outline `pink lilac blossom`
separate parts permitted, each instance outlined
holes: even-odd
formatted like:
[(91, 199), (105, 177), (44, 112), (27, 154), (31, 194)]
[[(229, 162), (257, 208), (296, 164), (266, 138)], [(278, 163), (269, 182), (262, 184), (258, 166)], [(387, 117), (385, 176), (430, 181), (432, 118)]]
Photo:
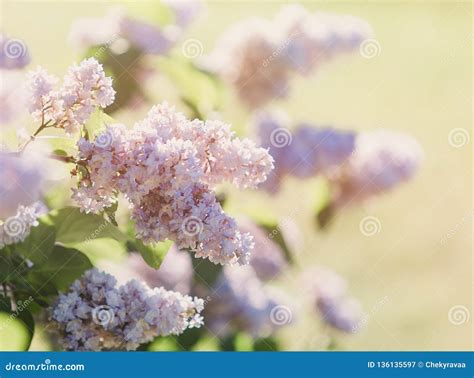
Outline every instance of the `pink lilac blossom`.
[(20, 205), (17, 209), (16, 214), (5, 219), (0, 219), (0, 250), (6, 246), (24, 241), (31, 231), (31, 228), (36, 226), (39, 224), (37, 220), (39, 216), (44, 215), (44, 206), (38, 202), (27, 206)]
[(114, 277), (94, 268), (88, 271), (79, 279), (72, 284), (68, 293), (60, 295), (51, 310), (51, 319), (55, 328), (61, 337), (61, 341), (65, 349), (93, 351), (106, 350), (136, 350), (140, 344), (152, 341), (157, 336), (177, 335), (189, 328), (199, 328), (203, 323), (203, 319), (200, 314), (204, 307), (203, 300), (195, 297), (184, 296), (179, 293), (159, 288), (151, 289), (141, 282), (133, 280), (119, 287)]
[(113, 103), (115, 95), (111, 77), (106, 77), (102, 66), (93, 58), (89, 58), (76, 65), (71, 66), (64, 77), (62, 85), (56, 90), (55, 85), (59, 80), (41, 67), (29, 74), (27, 85), (29, 93), (29, 110), (34, 119), (45, 124), (59, 128), (64, 128), (68, 134), (74, 134), (86, 122), (95, 109), (104, 108)]
[[(285, 294), (274, 288), (264, 287), (251, 266), (239, 267), (225, 266), (215, 285), (211, 299), (207, 307), (206, 318), (206, 323), (211, 331), (222, 338), (233, 331), (244, 331), (249, 333), (254, 337), (266, 337), (275, 331), (278, 327), (290, 324), (295, 316), (288, 306), (282, 305), (290, 302)], [(285, 311), (285, 319), (280, 319), (274, 312), (282, 307)]]
[(421, 147), (415, 139), (407, 135), (386, 130), (378, 130), (373, 132), (363, 133), (357, 137), (355, 150), (349, 159), (329, 176), (334, 192), (334, 202), (337, 207), (353, 201), (358, 202), (390, 190), (399, 184), (412, 178), (419, 166), (423, 157), (423, 153)]
[(273, 166), (271, 157), (265, 149), (256, 147), (250, 140), (238, 140), (230, 130), (230, 126), (217, 121), (188, 120), (165, 103), (152, 108), (146, 119), (137, 123), (130, 131), (124, 125), (111, 125), (92, 142), (84, 139), (79, 140), (79, 164), (87, 168), (87, 175), (81, 177), (78, 189), (74, 190), (73, 197), (85, 212), (99, 212), (115, 201), (115, 195), (120, 192), (126, 195), (132, 209), (132, 217), (136, 223), (137, 236), (147, 243), (170, 239), (175, 241), (179, 249), (191, 249), (198, 257), (207, 258), (217, 264), (241, 263), (246, 264), (253, 245), (252, 238), (240, 232), (235, 221), (223, 212), (212, 187), (227, 180), (240, 188), (255, 187), (266, 179)]
[(355, 147), (356, 133), (349, 131), (344, 131), (326, 127), (317, 127), (303, 122), (290, 131), (287, 120), (274, 114), (260, 114), (257, 118), (257, 126), (262, 146), (267, 147), (275, 160), (275, 169), (268, 181), (264, 183), (263, 187), (272, 193), (278, 191), (282, 178), (286, 175), (291, 175), (300, 178), (306, 178), (315, 176), (319, 174), (325, 174), (344, 163), (352, 153)]
[(14, 38), (10, 38), (4, 34), (0, 32), (0, 69), (14, 70), (22, 68), (29, 64), (30, 60), (30, 56), (26, 44), (22, 40)]
[(340, 53), (358, 49), (361, 42), (371, 36), (372, 31), (366, 22), (355, 17), (325, 13), (310, 13), (300, 6), (291, 5), (283, 7), (272, 21), (260, 18), (245, 20), (230, 27), (217, 43), (208, 63), (212, 68), (234, 87), (239, 97), (245, 105), (252, 109), (261, 107), (274, 98), (282, 98), (287, 95), (289, 88), (289, 80), (294, 73), (307, 75), (323, 62)]
[(352, 333), (358, 330), (363, 317), (363, 313), (360, 303), (355, 299), (348, 296), (347, 291), (348, 290), (346, 281), (337, 274), (329, 269), (320, 267), (315, 267), (304, 273), (304, 284), (310, 291), (314, 305), (326, 322), (333, 327), (344, 332)]
[(271, 239), (269, 234), (267, 233), (260, 227), (250, 221), (240, 222), (239, 230), (240, 229), (242, 233), (248, 233), (252, 235), (255, 246), (250, 258), (249, 264), (254, 270), (260, 280), (265, 281), (271, 280), (277, 278), (288, 266), (284, 253), (280, 246)]

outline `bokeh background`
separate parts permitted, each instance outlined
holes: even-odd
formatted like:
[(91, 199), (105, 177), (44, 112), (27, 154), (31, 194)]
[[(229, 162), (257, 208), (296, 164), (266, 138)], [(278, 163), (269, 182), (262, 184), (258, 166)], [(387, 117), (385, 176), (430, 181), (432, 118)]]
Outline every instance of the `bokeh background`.
[[(472, 317), (458, 326), (449, 321), (448, 312), (455, 306), (465, 306), (472, 316), (472, 234), (473, 214), (472, 197), (472, 71), (473, 11), (471, 2), (370, 2), (312, 1), (302, 3), (309, 9), (347, 13), (363, 18), (371, 24), (381, 48), (377, 56), (367, 59), (357, 53), (339, 57), (308, 78), (294, 78), (289, 99), (272, 104), (287, 111), (293, 120), (362, 131), (381, 127), (413, 135), (423, 147), (425, 157), (421, 168), (415, 179), (365, 206), (348, 209), (338, 216), (325, 231), (317, 231), (314, 224), (314, 211), (319, 185), (318, 179), (301, 181), (293, 178), (286, 179), (281, 192), (273, 197), (261, 192), (233, 192), (229, 198), (229, 213), (239, 215), (291, 217), (303, 231), (302, 245), (295, 259), (296, 270), (315, 264), (331, 267), (349, 281), (351, 294), (360, 299), (368, 318), (367, 326), (355, 335), (338, 335), (339, 348), (347, 350), (473, 350)], [(32, 57), (32, 66), (40, 65), (61, 76), (69, 65), (80, 58), (67, 41), (70, 24), (78, 17), (103, 15), (109, 7), (118, 3), (100, 1), (1, 1), (1, 30), (25, 41)], [(205, 53), (211, 52), (216, 40), (229, 24), (254, 15), (270, 18), (286, 2), (212, 1), (207, 3), (207, 13), (187, 31), (186, 38), (195, 38), (202, 42)], [(286, 350), (321, 349), (321, 327), (312, 314), (301, 313), (295, 326), (282, 330), (279, 336)], [(223, 104), (222, 118), (242, 132), (250, 132), (250, 115), (242, 108), (229, 101)], [(152, 20), (153, 2), (134, 1), (122, 3), (133, 15)], [(380, 232), (369, 238), (359, 231), (360, 220), (368, 215), (377, 217), (381, 224)], [(292, 270), (277, 282), (296, 298), (302, 290), (301, 283)], [(468, 140), (458, 149), (449, 143), (448, 135), (455, 127), (467, 130)], [(155, 100), (173, 99), (173, 90), (168, 84), (157, 82), (153, 94)], [(139, 120), (144, 114), (137, 112), (122, 115), (130, 120)], [(36, 338), (31, 349), (43, 349), (42, 339)]]

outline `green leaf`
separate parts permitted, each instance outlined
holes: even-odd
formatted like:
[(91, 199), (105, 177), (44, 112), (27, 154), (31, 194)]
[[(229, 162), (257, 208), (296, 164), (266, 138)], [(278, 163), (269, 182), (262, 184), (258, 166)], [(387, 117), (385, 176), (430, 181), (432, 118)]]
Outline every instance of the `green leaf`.
[(39, 266), (33, 267), (32, 274), (45, 278), (44, 284), (52, 283), (59, 291), (66, 291), (72, 282), (81, 276), (84, 272), (92, 267), (90, 260), (82, 253), (76, 249), (68, 248), (56, 245), (49, 258), (43, 265)]
[(267, 338), (260, 338), (256, 340), (255, 340), (253, 349), (255, 350), (253, 351), (276, 351), (280, 350), (280, 347), (278, 343), (274, 338), (270, 337), (265, 337)]
[(315, 201), (315, 219), (320, 230), (325, 229), (330, 222), (331, 222), (335, 215), (336, 210), (332, 202), (332, 197), (331, 188), (329, 183), (326, 179), (321, 178), (317, 182)]
[(190, 61), (179, 56), (161, 57), (158, 62), (159, 69), (169, 77), (178, 91), (184, 103), (192, 110), (196, 117), (200, 118), (219, 107), (222, 91), (221, 84), (216, 77), (209, 73), (198, 68)]
[(10, 298), (0, 295), (0, 311), (5, 312), (11, 312), (11, 302)]
[(18, 252), (25, 258), (30, 260), (35, 264), (40, 264), (49, 258), (54, 246), (56, 239), (56, 231), (54, 226), (48, 224), (46, 220), (40, 220), (38, 226), (32, 228), (30, 234), (23, 242), (16, 244), (15, 249)]
[(205, 288), (209, 288), (213, 287), (217, 280), (222, 270), (222, 265), (212, 263), (212, 262), (207, 259), (197, 258), (192, 253), (192, 260), (194, 273), (194, 280), (196, 284), (201, 284)]
[(105, 129), (106, 125), (112, 124), (115, 122), (113, 118), (100, 109), (96, 109), (85, 124), (85, 129), (86, 129), (90, 139), (93, 139), (98, 134)]
[(55, 149), (53, 152), (54, 155), (59, 156), (64, 156), (62, 157), (68, 156), (67, 152), (62, 149)]
[(138, 240), (128, 240), (127, 245), (129, 251), (138, 251), (141, 255), (145, 262), (151, 267), (155, 269), (158, 269), (163, 261), (173, 242), (169, 240), (152, 244), (145, 244), (141, 241), (137, 239)]
[(274, 242), (281, 248), (284, 253), (286, 259), (289, 263), (293, 263), (293, 254), (285, 240), (284, 236), (279, 227), (277, 223), (259, 223), (259, 227), (263, 228), (268, 234), (269, 238)]
[(33, 336), (33, 329), (30, 329), (27, 324), (14, 313), (0, 311), (0, 351), (24, 351), (28, 350), (30, 344)]
[(78, 243), (81, 243), (100, 238), (111, 238), (120, 241), (125, 241), (127, 238), (119, 229), (101, 216), (94, 214), (86, 214), (81, 212), (79, 208), (71, 207), (68, 207), (52, 212), (49, 217), (56, 228), (56, 240), (61, 243), (67, 246), (73, 246)]
[(123, 242), (119, 242), (115, 240), (108, 238), (103, 238), (75, 244), (74, 248), (80, 251), (86, 255), (91, 261), (95, 266), (99, 260), (107, 259), (106, 260), (121, 262), (126, 256), (127, 251), (125, 246)]

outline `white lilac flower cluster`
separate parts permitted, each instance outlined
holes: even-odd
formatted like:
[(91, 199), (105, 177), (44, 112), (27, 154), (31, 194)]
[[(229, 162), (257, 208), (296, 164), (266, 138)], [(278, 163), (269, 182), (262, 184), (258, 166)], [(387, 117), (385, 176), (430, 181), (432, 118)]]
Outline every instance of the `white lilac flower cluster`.
[(389, 190), (402, 182), (409, 180), (416, 172), (423, 157), (422, 148), (415, 139), (407, 135), (386, 130), (379, 130), (371, 132), (363, 133), (357, 136), (355, 149), (350, 158), (329, 176), (334, 192), (334, 206), (341, 206), (353, 201), (357, 203)]
[(344, 332), (353, 333), (359, 329), (363, 316), (363, 312), (359, 301), (347, 294), (348, 289), (346, 281), (340, 276), (331, 270), (321, 267), (315, 267), (304, 273), (304, 284), (309, 290), (311, 294), (313, 303), (325, 321), (333, 327)]
[(67, 73), (64, 77), (62, 85), (56, 90), (55, 85), (59, 80), (40, 67), (29, 74), (27, 86), (29, 93), (29, 110), (34, 119), (46, 125), (64, 129), (69, 135), (78, 131), (81, 125), (85, 123), (96, 108), (104, 108), (113, 103), (115, 95), (111, 77), (106, 77), (102, 66), (93, 57), (70, 67)]
[(177, 112), (165, 103), (153, 107), (143, 121), (136, 123), (131, 130), (120, 124), (111, 125), (93, 141), (81, 139), (78, 144), (79, 151), (78, 162), (88, 172), (82, 175), (78, 189), (74, 191), (73, 197), (85, 212), (98, 212), (111, 205), (119, 192), (125, 194), (132, 208), (132, 217), (136, 224), (137, 236), (147, 243), (172, 239), (179, 249), (192, 249), (197, 257), (206, 258), (217, 264), (247, 263), (253, 245), (251, 236), (240, 232), (234, 219), (224, 213), (213, 189), (214, 185), (227, 181), (241, 188), (254, 187), (264, 181), (273, 167), (272, 158), (265, 149), (257, 147), (251, 140), (236, 138), (229, 126), (219, 121), (187, 120), (183, 114)]
[(220, 39), (211, 57), (210, 64), (220, 75), (234, 87), (243, 103), (252, 109), (261, 107), (274, 98), (281, 98), (287, 95), (290, 76), (294, 73), (308, 75), (323, 62), (341, 53), (358, 49), (361, 42), (372, 35), (371, 27), (364, 21), (352, 16), (319, 12), (312, 14), (299, 5), (290, 5), (282, 8), (272, 21), (259, 18), (251, 18), (232, 26)]
[(160, 288), (151, 289), (139, 281), (132, 280), (118, 288), (114, 277), (95, 268), (88, 271), (79, 279), (72, 284), (68, 293), (60, 295), (51, 310), (51, 320), (61, 337), (61, 341), (65, 349), (74, 351), (81, 350), (93, 351), (106, 350), (136, 350), (140, 344), (149, 342), (158, 336), (177, 335), (183, 333), (187, 328), (200, 327), (203, 323), (203, 319), (200, 314), (204, 307), (203, 299), (187, 296)]
[(267, 147), (275, 161), (275, 168), (263, 186), (267, 190), (271, 192), (278, 192), (281, 181), (285, 175), (291, 175), (300, 178), (306, 178), (326, 173), (343, 163), (352, 153), (355, 147), (356, 135), (353, 131), (343, 131), (327, 127), (322, 128), (303, 123), (299, 125), (293, 130), (288, 129), (288, 122), (282, 115), (263, 113), (257, 117), (257, 128), (262, 146)]
[[(234, 331), (245, 331), (255, 337), (266, 337), (279, 327), (290, 324), (293, 319), (293, 314), (285, 304), (291, 302), (284, 293), (274, 288), (265, 287), (251, 266), (239, 267), (225, 266), (215, 284), (206, 314), (206, 323), (213, 333), (222, 337)], [(282, 307), (288, 310), (285, 319), (275, 319), (274, 311)]]

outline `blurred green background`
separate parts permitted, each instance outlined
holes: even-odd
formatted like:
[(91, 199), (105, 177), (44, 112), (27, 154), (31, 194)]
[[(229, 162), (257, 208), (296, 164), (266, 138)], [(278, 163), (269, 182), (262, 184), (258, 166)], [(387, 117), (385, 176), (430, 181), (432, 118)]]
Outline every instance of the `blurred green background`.
[[(235, 214), (267, 214), (293, 218), (302, 229), (304, 236), (301, 249), (296, 257), (296, 267), (277, 283), (296, 298), (303, 288), (295, 272), (310, 265), (327, 265), (349, 280), (351, 294), (360, 299), (368, 316), (367, 326), (356, 335), (337, 335), (338, 346), (347, 350), (473, 350), (472, 318), (458, 326), (448, 320), (449, 310), (458, 304), (467, 307), (472, 315), (472, 218), (472, 141), (458, 149), (448, 144), (448, 135), (453, 128), (467, 129), (472, 138), (472, 39), (472, 2), (364, 2), (316, 1), (302, 3), (310, 9), (347, 13), (363, 18), (371, 24), (381, 48), (380, 55), (367, 60), (357, 53), (337, 58), (309, 78), (293, 80), (289, 99), (272, 105), (287, 110), (293, 120), (362, 131), (383, 127), (413, 135), (424, 148), (425, 158), (420, 171), (414, 180), (375, 200), (370, 205), (346, 209), (324, 233), (316, 231), (314, 217), (319, 181), (287, 179), (280, 194), (272, 197), (262, 192), (233, 192), (229, 210)], [(118, 3), (100, 1), (1, 1), (1, 29), (11, 36), (26, 41), (32, 57), (32, 66), (41, 65), (57, 74), (63, 74), (68, 65), (80, 58), (67, 41), (70, 23), (78, 17), (103, 15), (107, 8)], [(185, 38), (197, 38), (203, 43), (205, 53), (211, 52), (216, 40), (228, 25), (253, 15), (270, 18), (285, 3), (273, 2), (214, 1), (207, 3), (207, 12), (187, 33)], [(322, 330), (313, 314), (302, 310), (295, 326), (281, 331), (280, 338), (287, 350), (322, 349)], [(224, 106), (221, 117), (239, 129), (251, 131), (250, 116), (243, 108), (229, 100)], [(377, 216), (382, 226), (380, 233), (368, 238), (359, 231), (359, 222), (367, 215)], [(153, 2), (123, 2), (132, 13), (145, 19), (153, 20)], [(166, 86), (156, 86), (156, 99), (169, 99)], [(144, 113), (125, 114), (126, 119), (139, 120)]]

